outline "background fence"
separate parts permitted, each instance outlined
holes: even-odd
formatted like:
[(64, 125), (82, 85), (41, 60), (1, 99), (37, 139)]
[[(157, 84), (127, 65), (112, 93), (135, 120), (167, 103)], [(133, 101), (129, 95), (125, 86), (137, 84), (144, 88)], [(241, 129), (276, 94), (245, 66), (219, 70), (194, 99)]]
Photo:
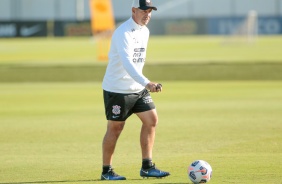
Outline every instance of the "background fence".
[[(149, 26), (152, 34), (230, 34), (246, 17), (250, 10), (255, 10), (258, 15), (258, 34), (282, 34), (282, 0), (196, 0), (154, 0), (154, 4), (158, 7), (158, 11), (153, 12), (153, 18)], [(92, 34), (90, 28), (90, 13), (88, 0), (0, 0), (0, 37), (19, 37), (42, 36), (88, 36)], [(117, 24), (131, 16), (131, 0), (112, 0), (113, 7), (116, 23)]]

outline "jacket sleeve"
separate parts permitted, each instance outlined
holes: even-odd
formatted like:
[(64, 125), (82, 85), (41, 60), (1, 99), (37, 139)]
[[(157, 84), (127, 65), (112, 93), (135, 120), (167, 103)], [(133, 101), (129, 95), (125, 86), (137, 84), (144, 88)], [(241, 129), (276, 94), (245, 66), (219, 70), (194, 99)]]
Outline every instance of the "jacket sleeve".
[(126, 32), (114, 36), (115, 41), (113, 42), (119, 45), (115, 45), (116, 49), (117, 48), (120, 59), (124, 68), (129, 75), (137, 82), (143, 86), (146, 86), (150, 81), (143, 75), (142, 71), (144, 63), (142, 63), (142, 66), (137, 67), (137, 65), (133, 62), (134, 48), (134, 42), (132, 38), (131, 39), (131, 35)]

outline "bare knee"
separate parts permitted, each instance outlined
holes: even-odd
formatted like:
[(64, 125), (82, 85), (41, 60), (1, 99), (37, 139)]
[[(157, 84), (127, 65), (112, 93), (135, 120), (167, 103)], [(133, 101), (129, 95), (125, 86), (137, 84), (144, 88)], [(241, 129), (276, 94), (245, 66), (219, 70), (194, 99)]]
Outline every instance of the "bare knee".
[(107, 130), (107, 134), (111, 134), (116, 136), (118, 137), (121, 133), (124, 127), (125, 122), (111, 121), (108, 122)]
[(144, 126), (152, 127), (152, 128), (157, 126), (158, 122), (158, 116), (155, 109), (154, 110), (142, 112), (143, 113), (137, 113), (137, 115), (141, 120)]
[(157, 126), (158, 122), (158, 117), (157, 116), (153, 118), (152, 118), (151, 122), (149, 124), (150, 126), (155, 127)]

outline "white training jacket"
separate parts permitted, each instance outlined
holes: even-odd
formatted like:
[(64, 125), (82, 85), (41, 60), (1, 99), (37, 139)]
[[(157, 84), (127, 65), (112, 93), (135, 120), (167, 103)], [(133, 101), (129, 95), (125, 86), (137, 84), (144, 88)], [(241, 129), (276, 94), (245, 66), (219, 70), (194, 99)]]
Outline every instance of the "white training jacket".
[(109, 54), (109, 60), (105, 75), (103, 81), (102, 85), (103, 89), (110, 92), (121, 93), (134, 93), (142, 91), (145, 87), (150, 81), (142, 74), (143, 67), (145, 63), (146, 57), (147, 45), (149, 37), (149, 29), (145, 26), (141, 26), (136, 23), (132, 18), (130, 18), (118, 27), (113, 34)]

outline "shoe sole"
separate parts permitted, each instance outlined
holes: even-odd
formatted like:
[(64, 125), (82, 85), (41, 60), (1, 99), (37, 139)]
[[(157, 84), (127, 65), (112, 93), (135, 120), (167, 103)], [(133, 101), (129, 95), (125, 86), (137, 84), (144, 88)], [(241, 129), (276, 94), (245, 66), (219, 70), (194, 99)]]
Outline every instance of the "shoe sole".
[(112, 179), (106, 178), (102, 176), (100, 179), (103, 181), (115, 181), (122, 180), (126, 180), (126, 178), (116, 179)]
[(101, 181), (114, 181), (125, 180), (127, 179), (101, 179)]
[(163, 176), (140, 176), (144, 179), (153, 178), (156, 178), (161, 179), (169, 176), (170, 175), (167, 175)]

